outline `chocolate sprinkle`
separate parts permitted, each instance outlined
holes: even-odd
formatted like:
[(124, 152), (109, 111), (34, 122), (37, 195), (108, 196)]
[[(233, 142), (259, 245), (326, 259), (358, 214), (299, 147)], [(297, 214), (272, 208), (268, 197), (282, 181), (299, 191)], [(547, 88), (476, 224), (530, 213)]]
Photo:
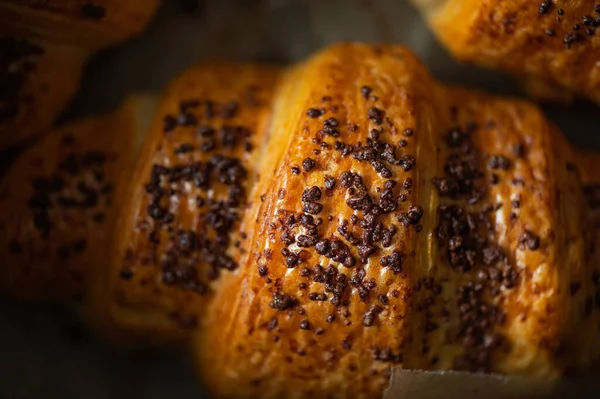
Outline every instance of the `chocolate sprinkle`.
[(368, 119), (372, 120), (375, 124), (380, 125), (383, 121), (384, 113), (381, 109), (374, 107), (373, 107), (369, 109), (368, 114)]
[(273, 292), (272, 296), (273, 300), (269, 304), (271, 308), (283, 311), (283, 310), (287, 310), (297, 305), (297, 300), (290, 295), (284, 294), (280, 292)]
[(311, 118), (316, 118), (320, 117), (323, 113), (322, 110), (321, 110), (314, 108), (309, 108), (307, 112), (307, 116)]
[(316, 163), (312, 158), (308, 157), (303, 160), (302, 165), (303, 170), (307, 172), (311, 171), (316, 165)]
[(520, 239), (520, 242), (525, 245), (526, 248), (532, 251), (539, 249), (540, 243), (540, 238), (529, 230), (525, 230), (522, 235)]

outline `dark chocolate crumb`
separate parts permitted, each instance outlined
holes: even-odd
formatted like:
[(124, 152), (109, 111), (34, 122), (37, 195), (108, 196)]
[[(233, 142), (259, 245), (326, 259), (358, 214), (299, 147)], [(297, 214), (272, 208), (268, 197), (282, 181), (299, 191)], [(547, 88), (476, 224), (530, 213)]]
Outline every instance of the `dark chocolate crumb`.
[(541, 2), (539, 6), (539, 13), (542, 14), (546, 14), (551, 8), (553, 4), (552, 1), (548, 0), (545, 0)]
[(375, 321), (377, 316), (383, 309), (383, 308), (378, 305), (373, 305), (363, 316), (363, 324), (364, 326), (369, 327), (373, 325)]
[(488, 164), (491, 169), (499, 169), (506, 170), (510, 168), (511, 164), (509, 159), (503, 156), (491, 156)]
[(368, 114), (368, 119), (372, 120), (375, 124), (380, 125), (383, 121), (384, 113), (381, 109), (374, 107), (373, 107), (369, 109)]
[(323, 209), (323, 205), (317, 202), (309, 201), (305, 201), (302, 208), (304, 213), (305, 212), (314, 215), (319, 214)]
[(297, 301), (293, 296), (289, 295), (279, 292), (273, 292), (272, 297), (273, 295), (273, 300), (269, 304), (271, 308), (279, 310), (287, 310), (297, 305)]
[(167, 133), (171, 131), (177, 126), (177, 120), (171, 115), (167, 115), (164, 117), (163, 132)]
[(302, 320), (300, 324), (300, 329), (305, 330), (310, 330), (310, 324), (307, 319), (303, 320)]
[(581, 39), (581, 35), (577, 33), (566, 33), (563, 39), (564, 44), (567, 49), (571, 48), (571, 45)]
[(310, 108), (307, 112), (307, 116), (311, 118), (316, 118), (320, 117), (323, 113), (323, 111), (322, 109)]
[(540, 243), (540, 238), (529, 230), (525, 230), (520, 239), (520, 242), (525, 245), (527, 249), (534, 251), (538, 249), (539, 249)]
[(326, 189), (328, 190), (332, 190), (335, 188), (335, 184), (336, 182), (334, 177), (326, 175), (324, 178), (325, 183), (324, 184)]
[(390, 255), (381, 257), (380, 262), (383, 267), (388, 267), (396, 273), (402, 272), (402, 266), (403, 254), (397, 250), (394, 249)]
[(122, 269), (119, 274), (120, 278), (124, 280), (131, 280), (133, 277), (133, 271), (129, 269)]
[(372, 91), (372, 88), (366, 85), (361, 88), (361, 93), (362, 97), (366, 100), (368, 100), (370, 95)]
[(177, 148), (173, 151), (177, 154), (182, 154), (193, 151), (194, 149), (193, 145), (188, 143), (183, 143), (185, 144), (182, 144)]
[(258, 272), (259, 276), (264, 277), (268, 274), (268, 267), (264, 265), (259, 265), (258, 270)]
[(303, 160), (302, 165), (303, 170), (307, 172), (311, 171), (316, 165), (316, 163), (312, 158), (308, 157)]

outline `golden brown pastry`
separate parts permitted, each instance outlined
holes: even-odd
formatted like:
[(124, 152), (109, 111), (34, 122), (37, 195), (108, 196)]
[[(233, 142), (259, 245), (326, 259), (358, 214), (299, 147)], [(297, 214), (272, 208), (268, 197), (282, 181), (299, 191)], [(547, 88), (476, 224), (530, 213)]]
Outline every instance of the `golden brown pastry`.
[(141, 33), (160, 4), (160, 0), (59, 0), (55, 1), (41, 0), (0, 0), (0, 26), (14, 34), (30, 37), (43, 37), (61, 43), (69, 43), (79, 46), (97, 48), (117, 43), (125, 39)]
[(132, 173), (117, 167), (115, 195), (111, 211), (115, 224), (106, 224), (104, 247), (96, 246), (84, 274), (91, 283), (86, 296), (88, 319), (107, 334), (129, 332), (140, 342), (183, 341), (191, 335), (198, 373), (216, 398), (378, 398), (387, 386), (391, 367), (433, 370), (451, 369), (553, 378), (596, 365), (600, 354), (600, 272), (596, 251), (600, 195), (600, 157), (574, 151), (534, 105), (439, 84), (433, 81), (423, 66), (404, 47), (339, 44), (286, 71), (248, 65), (208, 64), (189, 70), (172, 85), (164, 97)]
[(75, 92), (79, 84), (79, 77), (86, 59), (95, 50), (128, 38), (140, 32), (146, 25), (158, 4), (159, 0), (129, 1), (106, 0), (94, 1), (44, 1), (0, 0), (0, 149), (46, 131), (65, 106)]
[(121, 198), (117, 199), (119, 217), (118, 224), (112, 238), (114, 247), (108, 263), (100, 269), (90, 298), (92, 319), (106, 319), (125, 329), (151, 341), (181, 341), (196, 324), (206, 304), (219, 288), (220, 277), (236, 268), (248, 237), (238, 223), (248, 206), (247, 193), (263, 172), (255, 166), (264, 155), (273, 88), (279, 71), (269, 67), (217, 63), (196, 67), (186, 72), (171, 85), (159, 107), (155, 123), (147, 139), (132, 179), (124, 182)]
[[(600, 352), (598, 267), (593, 261), (594, 227), (588, 210), (589, 183), (599, 181), (578, 168), (579, 158), (533, 104), (440, 85), (431, 79), (422, 65), (405, 48), (389, 46), (373, 47), (347, 44), (333, 47), (290, 71), (276, 93), (266, 157), (257, 165), (262, 177), (249, 196), (255, 207), (245, 215), (244, 225), (248, 227), (247, 257), (216, 295), (205, 329), (198, 332), (194, 354), (198, 358), (199, 374), (216, 397), (239, 398), (379, 398), (388, 384), (390, 367), (435, 370), (452, 369), (554, 378), (574, 369), (586, 369), (597, 361)], [(598, 157), (589, 162), (598, 166)]]
[(32, 40), (3, 35), (0, 39), (0, 69), (0, 81), (0, 148), (6, 147), (46, 130), (63, 109), (78, 87), (80, 74), (85, 60), (90, 53), (88, 49), (80, 48), (69, 45), (51, 43), (43, 40)]
[[(0, 190), (0, 265), (0, 289), (10, 296), (29, 299), (42, 297), (68, 300), (85, 297), (86, 320), (111, 339), (156, 343), (181, 341), (197, 323), (197, 314), (211, 296), (221, 274), (236, 267), (241, 252), (238, 248), (245, 235), (239, 231), (239, 220), (246, 206), (246, 190), (259, 178), (252, 166), (263, 153), (268, 112), (278, 70), (270, 67), (215, 63), (190, 69), (172, 84), (160, 106), (154, 126), (140, 150), (146, 131), (144, 124), (154, 115), (150, 100), (130, 100), (117, 115), (89, 119), (51, 134), (31, 150), (27, 150), (9, 172)], [(61, 142), (66, 134), (68, 146)]]
[(569, 99), (575, 96), (586, 97), (596, 102), (600, 101), (600, 4), (594, 0), (579, 0), (575, 1), (553, 0), (413, 0), (423, 11), (431, 27), (437, 36), (458, 59), (486, 67), (500, 69), (511, 72), (524, 79), (527, 88), (533, 95), (546, 99)]
[(119, 206), (113, 206), (116, 180), (130, 177), (143, 137), (149, 125), (148, 116), (154, 113), (154, 99), (150, 96), (137, 96), (126, 101), (120, 111), (114, 114), (85, 119), (58, 129), (21, 155), (3, 179), (0, 188), (0, 241), (2, 245), (0, 253), (0, 291), (21, 299), (41, 298), (82, 299), (90, 270), (106, 264), (106, 252)]

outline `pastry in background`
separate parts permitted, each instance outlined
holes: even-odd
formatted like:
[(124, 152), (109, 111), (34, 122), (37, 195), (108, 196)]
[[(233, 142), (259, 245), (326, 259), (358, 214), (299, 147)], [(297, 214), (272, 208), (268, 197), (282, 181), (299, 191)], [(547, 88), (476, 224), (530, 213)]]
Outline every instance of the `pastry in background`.
[(536, 0), (412, 0), (422, 10), (429, 24), (439, 39), (449, 50), (459, 60), (490, 68), (499, 69), (510, 72), (523, 79), (526, 89), (535, 97), (548, 100), (570, 100), (576, 97), (584, 97), (600, 104), (600, 3), (594, 0), (560, 1)]
[(0, 290), (13, 298), (26, 299), (56, 299), (82, 301), (91, 268), (104, 266), (107, 261), (107, 248), (115, 220), (115, 189), (118, 179), (128, 179), (154, 112), (155, 102), (153, 96), (136, 96), (127, 100), (120, 110), (111, 115), (87, 118), (52, 131), (40, 141), (23, 152), (5, 175), (0, 186), (0, 240), (2, 244), (0, 255)]
[(86, 60), (94, 51), (126, 39), (141, 32), (149, 21), (159, 2), (155, 0), (118, 1), (112, 0), (48, 2), (44, 1), (0, 0), (0, 150), (26, 139), (45, 132), (64, 108), (79, 86), (79, 77)]

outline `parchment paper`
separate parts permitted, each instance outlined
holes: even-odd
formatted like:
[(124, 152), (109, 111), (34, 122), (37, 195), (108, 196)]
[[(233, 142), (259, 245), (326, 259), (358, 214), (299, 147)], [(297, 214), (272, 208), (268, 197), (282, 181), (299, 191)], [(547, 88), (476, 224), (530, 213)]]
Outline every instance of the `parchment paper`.
[[(341, 40), (382, 41), (402, 42), (413, 48), (436, 77), (444, 81), (463, 84), (501, 94), (519, 95), (516, 83), (496, 73), (457, 65), (438, 45), (415, 10), (402, 0), (206, 0), (197, 12), (183, 13), (178, 0), (165, 0), (165, 4), (144, 36), (95, 56), (86, 71), (81, 90), (62, 120), (114, 109), (127, 94), (136, 91), (159, 91), (178, 73), (202, 59), (224, 58), (238, 60), (258, 60), (285, 63), (296, 61), (329, 43)], [(176, 354), (140, 354), (114, 350), (81, 330), (71, 316), (51, 305), (28, 306), (0, 303), (0, 399), (157, 399), (162, 398), (197, 399), (206, 397), (196, 381), (188, 360)], [(451, 397), (479, 397), (479, 391), (465, 390), (464, 375), (400, 372), (394, 374), (391, 399), (411, 398), (416, 399)], [(570, 107), (555, 105), (545, 107), (550, 118), (555, 121), (576, 145), (600, 149), (599, 110), (594, 105), (582, 102)], [(474, 384), (472, 377), (470, 388), (485, 387), (486, 397), (492, 392), (500, 392), (505, 380), (487, 377)], [(0, 154), (0, 165), (10, 162), (10, 154)], [(590, 392), (599, 385), (586, 379)], [(586, 384), (572, 384), (578, 389)]]
[(597, 398), (598, 378), (591, 375), (585, 375), (552, 382), (517, 376), (506, 376), (494, 374), (476, 374), (464, 372), (431, 372), (395, 369), (393, 372), (389, 387), (386, 392), (383, 399), (432, 399), (449, 398), (472, 399), (478, 398), (493, 399), (552, 399), (575, 398)]

